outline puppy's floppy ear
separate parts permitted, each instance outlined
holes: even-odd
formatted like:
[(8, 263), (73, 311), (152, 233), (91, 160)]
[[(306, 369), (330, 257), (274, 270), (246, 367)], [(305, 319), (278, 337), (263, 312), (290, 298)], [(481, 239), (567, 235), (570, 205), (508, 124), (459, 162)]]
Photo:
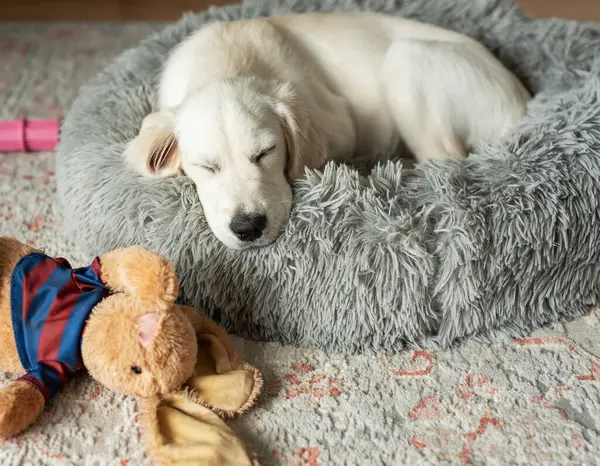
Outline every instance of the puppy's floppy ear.
[(302, 101), (290, 83), (278, 85), (275, 95), (276, 99), (275, 110), (279, 117), (287, 148), (287, 155), (286, 176), (291, 180), (303, 177), (305, 168), (320, 168), (325, 159), (326, 149), (326, 141), (324, 136), (312, 122)]
[(137, 171), (145, 176), (156, 177), (165, 177), (177, 175), (181, 172), (181, 158), (177, 140), (173, 131), (174, 117), (174, 112), (170, 110), (164, 110), (152, 113), (145, 117), (138, 135), (128, 146), (124, 153), (125, 160)]

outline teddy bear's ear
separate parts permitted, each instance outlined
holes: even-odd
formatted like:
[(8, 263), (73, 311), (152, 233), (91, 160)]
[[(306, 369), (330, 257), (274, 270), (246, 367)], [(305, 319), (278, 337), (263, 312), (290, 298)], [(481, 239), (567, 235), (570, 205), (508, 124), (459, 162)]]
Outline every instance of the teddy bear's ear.
[(147, 348), (157, 335), (159, 330), (161, 317), (159, 313), (155, 312), (149, 312), (137, 318), (136, 325), (138, 333), (138, 340), (143, 348)]
[(175, 301), (178, 294), (178, 282), (173, 264), (165, 258), (160, 255), (142, 247), (136, 246), (110, 252), (100, 258), (100, 278), (108, 287), (114, 291), (122, 292), (136, 298), (155, 309), (168, 309)]

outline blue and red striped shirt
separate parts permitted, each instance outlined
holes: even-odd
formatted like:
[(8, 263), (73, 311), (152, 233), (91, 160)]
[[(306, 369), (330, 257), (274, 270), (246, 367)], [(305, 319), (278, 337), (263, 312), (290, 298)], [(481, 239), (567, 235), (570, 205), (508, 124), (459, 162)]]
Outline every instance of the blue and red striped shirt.
[(81, 341), (86, 322), (94, 306), (110, 293), (101, 280), (99, 259), (95, 258), (91, 266), (73, 269), (67, 260), (60, 258), (55, 259), (38, 252), (24, 256), (17, 264), (11, 276), (11, 311), (13, 327), (19, 358), (27, 373), (19, 379), (31, 383), (41, 391), (47, 401), (58, 392), (73, 373), (83, 367), (81, 356)]

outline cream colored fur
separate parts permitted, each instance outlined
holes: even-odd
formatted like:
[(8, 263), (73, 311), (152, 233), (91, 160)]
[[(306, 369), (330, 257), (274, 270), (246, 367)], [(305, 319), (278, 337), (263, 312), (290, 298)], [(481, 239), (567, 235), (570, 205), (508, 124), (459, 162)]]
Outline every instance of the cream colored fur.
[[(482, 45), (463, 35), (420, 22), (372, 13), (335, 13), (294, 15), (210, 24), (190, 36), (169, 55), (159, 85), (159, 110), (147, 117), (138, 135), (123, 154), (130, 165), (146, 176), (162, 177), (184, 173), (194, 181), (207, 218), (215, 235), (231, 249), (267, 245), (278, 237), (288, 218), (292, 203), (289, 180), (302, 176), (305, 168), (319, 168), (328, 160), (344, 160), (355, 155), (368, 156), (392, 152), (402, 139), (419, 162), (446, 157), (465, 157), (473, 147), (487, 139), (496, 138), (513, 129), (525, 111), (529, 95), (521, 83)], [(234, 227), (234, 219), (256, 219), (258, 214), (266, 216), (265, 226), (256, 224), (258, 238), (241, 233)]]

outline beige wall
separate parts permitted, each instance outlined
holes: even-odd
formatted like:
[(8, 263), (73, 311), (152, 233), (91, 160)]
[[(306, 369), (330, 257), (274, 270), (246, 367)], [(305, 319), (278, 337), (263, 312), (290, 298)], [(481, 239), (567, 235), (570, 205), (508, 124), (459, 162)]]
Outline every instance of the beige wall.
[[(0, 20), (157, 20), (161, 21), (177, 19), (183, 11), (196, 10), (201, 10), (212, 4), (235, 3), (231, 0), (0, 0)], [(589, 21), (600, 21), (600, 0), (517, 0), (527, 13), (541, 17), (553, 16)]]
[(559, 17), (584, 21), (600, 21), (600, 0), (516, 0), (526, 12), (534, 16), (545, 17)]

